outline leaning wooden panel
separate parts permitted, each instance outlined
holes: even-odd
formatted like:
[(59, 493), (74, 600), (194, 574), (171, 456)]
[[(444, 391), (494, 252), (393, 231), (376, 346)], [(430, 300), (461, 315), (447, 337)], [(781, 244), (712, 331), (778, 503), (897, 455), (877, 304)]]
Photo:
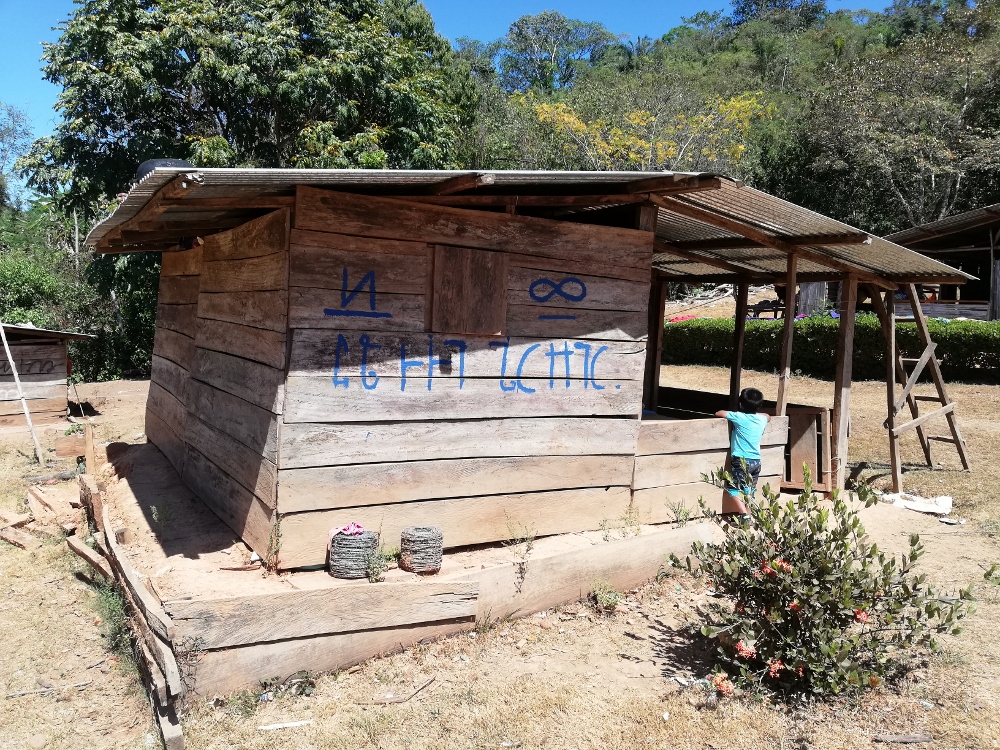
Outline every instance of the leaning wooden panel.
[(202, 248), (198, 247), (185, 251), (164, 252), (161, 256), (161, 266), (160, 273), (161, 277), (168, 276), (197, 276), (200, 272), (202, 260)]
[(195, 414), (189, 413), (186, 426), (185, 439), (187, 443), (196, 449), (224, 471), (233, 479), (265, 502), (270, 507), (274, 507), (277, 501), (277, 488), (278, 480), (276, 464), (225, 433), (215, 428), (198, 418)]
[(430, 525), (442, 527), (445, 548), (509, 540), (514, 532), (539, 536), (596, 529), (607, 519), (621, 517), (630, 503), (631, 494), (628, 487), (602, 487), (584, 489), (437, 500), (282, 515), (280, 521), (282, 547), (279, 557), (279, 568), (292, 568), (325, 564), (329, 529), (355, 521), (369, 529), (380, 529), (384, 545), (395, 545), (404, 527)]
[(189, 337), (194, 337), (196, 330), (197, 304), (176, 305), (158, 304), (157, 309), (157, 327), (175, 331)]
[[(679, 420), (648, 418), (644, 416), (640, 424), (637, 455), (647, 455), (726, 449), (730, 444), (729, 426), (727, 420), (717, 418), (703, 419)], [(769, 420), (761, 440), (761, 446), (783, 445), (786, 441), (789, 417), (774, 417)]]
[(219, 320), (283, 333), (286, 328), (288, 297), (288, 291), (263, 291), (261, 292), (203, 293), (199, 295), (198, 316), (203, 319)]
[(428, 582), (383, 583), (374, 587), (367, 583), (310, 591), (297, 591), (279, 595), (243, 597), (202, 601), (177, 601), (164, 604), (174, 626), (174, 646), (181, 651), (197, 651), (278, 641), (295, 638), (464, 619), (472, 620), (475, 616), (478, 584), (474, 582)]
[(420, 368), (415, 367), (407, 378), (379, 378), (372, 389), (352, 388), (320, 378), (288, 377), (284, 408), (284, 423), (366, 421), (376, 415), (383, 420), (460, 419), (472, 416), (488, 418), (596, 415), (611, 416), (638, 416), (642, 392), (642, 381), (584, 380), (571, 382), (568, 389), (563, 381), (511, 377), (492, 379), (436, 379), (429, 390), (426, 376), (418, 375)]
[(644, 312), (588, 310), (565, 307), (548, 307), (537, 305), (520, 305), (510, 304), (507, 313), (506, 333), (511, 336), (550, 338), (558, 337), (603, 340), (645, 341), (647, 335), (646, 316)]
[(191, 380), (188, 387), (189, 405), (190, 411), (209, 424), (245, 445), (273, 463), (277, 463), (277, 417), (272, 413), (230, 394), (195, 380)]
[[(556, 340), (498, 337), (476, 337), (456, 334), (388, 333), (315, 329), (298, 329), (293, 332), (289, 376), (346, 378), (358, 388), (368, 387), (377, 376), (399, 377), (402, 373), (402, 363), (420, 360), (427, 378), (499, 378), (502, 373), (521, 371), (522, 376), (549, 378), (565, 386), (565, 380), (592, 379), (641, 379), (644, 365), (645, 347), (641, 342), (609, 342), (598, 344), (585, 340)], [(410, 376), (419, 371), (408, 364), (407, 372)]]
[(635, 230), (585, 225), (559, 221), (412, 203), (401, 200), (327, 191), (298, 185), (295, 220), (296, 228), (382, 238), (411, 240), (439, 244), (616, 264), (649, 270), (652, 260), (653, 238), (651, 233)]
[(154, 334), (154, 346), (153, 353), (171, 361), (185, 369), (189, 369), (194, 356), (195, 339), (162, 327), (157, 327)]
[(421, 331), (425, 329), (424, 312), (425, 298), (423, 294), (385, 294), (372, 291), (369, 285), (355, 294), (343, 295), (339, 290), (296, 287), (290, 287), (289, 312), (289, 328), (323, 328), (378, 331)]
[(191, 377), (242, 399), (276, 414), (280, 414), (282, 410), (284, 383), (284, 375), (282, 371), (259, 363), (206, 349), (197, 348), (191, 370)]
[(594, 456), (584, 455), (462, 459), (367, 464), (284, 470), (279, 475), (278, 509), (282, 514), (297, 512), (475, 495), (504, 494), (615, 485), (627, 485), (631, 482), (634, 460), (633, 456)]
[(509, 304), (536, 305), (547, 307), (564, 307), (580, 309), (646, 312), (649, 289), (648, 278), (645, 283), (587, 275), (581, 272), (554, 272), (514, 266), (512, 260), (508, 275)]
[(421, 421), (324, 424), (283, 424), (281, 432), (281, 469), (364, 463), (382, 459), (404, 461), (481, 457), (596, 455), (612, 455), (633, 452), (639, 425), (637, 419), (571, 417), (565, 418), (482, 419), (458, 421)]
[[(670, 485), (698, 482), (702, 476), (727, 465), (728, 450), (711, 450), (695, 452), (658, 455), (636, 456), (634, 490)], [(762, 448), (762, 475), (784, 475), (784, 445)]]
[[(325, 288), (350, 293), (370, 279), (377, 293), (423, 294), (428, 266), (428, 245), (421, 243), (403, 243), (313, 232), (294, 232), (290, 251), (290, 271), (289, 282), (291, 286)], [(328, 244), (297, 244), (295, 239), (305, 235), (314, 238), (329, 238)]]
[(202, 248), (204, 262), (252, 258), (287, 250), (287, 243), (289, 231), (289, 210), (280, 209), (228, 231), (207, 237)]
[(200, 291), (208, 293), (246, 291), (250, 292), (280, 290), (286, 289), (288, 282), (288, 253), (282, 250), (264, 256), (207, 262), (203, 264), (200, 280)]
[(198, 348), (220, 352), (256, 362), (278, 369), (285, 368), (286, 346), (286, 333), (251, 327), (217, 320), (199, 319), (195, 341)]

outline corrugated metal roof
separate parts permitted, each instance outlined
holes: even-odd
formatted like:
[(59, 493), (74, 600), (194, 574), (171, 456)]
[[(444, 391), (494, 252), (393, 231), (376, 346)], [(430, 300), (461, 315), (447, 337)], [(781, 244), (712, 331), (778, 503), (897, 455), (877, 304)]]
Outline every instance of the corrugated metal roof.
[(886, 239), (898, 244), (908, 246), (924, 241), (957, 233), (1000, 220), (1000, 204), (991, 205), (923, 224), (889, 235)]
[[(621, 195), (633, 203), (646, 199), (641, 181), (653, 179), (712, 180), (712, 188), (680, 193), (650, 193), (660, 206), (656, 237), (667, 245), (710, 242), (713, 247), (693, 249), (695, 259), (670, 256), (668, 247), (655, 257), (653, 265), (667, 274), (733, 280), (744, 273), (757, 277), (774, 277), (784, 275), (788, 248), (798, 248), (801, 255), (799, 269), (803, 277), (837, 278), (846, 271), (877, 276), (890, 281), (951, 280), (961, 283), (972, 276), (875, 236), (866, 244), (844, 244), (845, 236), (863, 234), (853, 227), (733, 181), (712, 175), (685, 173), (519, 171), (491, 171), (491, 183), (462, 196), (540, 196)], [(207, 209), (205, 199), (291, 197), (298, 185), (402, 198), (426, 195), (431, 186), (462, 175), (483, 174), (469, 171), (317, 170), (157, 168), (133, 188), (116, 210), (89, 233), (86, 244), (97, 247), (117, 227), (128, 231), (128, 239), (114, 240), (123, 246), (114, 251), (160, 250), (166, 242), (160, 221), (127, 224), (149, 204), (154, 195), (180, 175), (188, 175), (198, 186), (193, 195), (204, 204), (198, 211), (178, 200), (157, 216), (175, 228), (187, 222), (215, 223), (214, 232), (252, 218), (268, 208)], [(697, 260), (697, 256), (731, 264), (732, 269)], [(770, 242), (781, 243), (782, 250), (769, 247)]]
[(30, 325), (2, 323), (4, 331), (8, 336), (19, 338), (36, 338), (66, 340), (85, 340), (95, 338), (91, 335), (79, 333), (39, 328)]

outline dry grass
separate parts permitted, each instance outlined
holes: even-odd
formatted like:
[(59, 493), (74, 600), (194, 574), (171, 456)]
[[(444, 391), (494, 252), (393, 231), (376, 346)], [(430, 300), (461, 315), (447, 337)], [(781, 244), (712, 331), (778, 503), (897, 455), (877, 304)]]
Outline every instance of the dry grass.
[[(263, 702), (248, 692), (239, 701), (195, 702), (182, 718), (189, 748), (393, 748), (727, 748), (826, 749), (870, 747), (872, 733), (930, 732), (936, 741), (921, 748), (998, 748), (1000, 677), (1000, 587), (981, 586), (979, 608), (963, 635), (946, 639), (944, 651), (895, 688), (871, 693), (857, 704), (834, 702), (798, 711), (746, 701), (713, 702), (699, 688), (683, 687), (672, 677), (703, 677), (711, 666), (704, 653), (681, 632), (705, 597), (697, 580), (679, 574), (627, 595), (627, 613), (601, 617), (583, 604), (455, 637), (372, 660), (354, 673), (319, 677), (314, 694)], [(951, 589), (982, 577), (982, 568), (1000, 559), (1000, 550), (978, 523), (998, 522), (995, 498), (997, 428), (990, 418), (975, 418), (1000, 406), (1000, 388), (953, 386), (974, 463), (972, 475), (959, 473), (947, 446), (936, 446), (943, 470), (913, 470), (906, 475), (907, 488), (927, 494), (953, 493), (959, 513), (977, 520), (962, 527), (944, 527), (931, 518), (882, 506), (865, 515), (869, 533), (886, 548), (903, 548), (908, 531), (920, 531), (929, 551), (920, 566), (934, 580)], [(75, 564), (54, 545), (33, 556), (9, 548), (0, 550), (0, 585), (15, 591), (2, 603), (5, 628), (0, 629), (0, 668), (6, 690), (30, 689), (37, 675), (76, 681), (74, 666), (103, 651), (84, 584), (72, 576)], [(149, 717), (133, 676), (114, 668), (91, 688), (60, 701), (54, 696), (0, 701), (0, 747), (19, 747), (31, 734), (44, 733), (53, 748), (142, 748)], [(855, 385), (852, 461), (868, 463), (876, 474), (887, 453), (883, 440), (884, 392), (876, 383)], [(664, 382), (725, 391), (729, 373), (709, 368), (664, 368)], [(8, 450), (0, 461), (1, 508), (19, 501), (26, 459)], [(797, 378), (793, 383), (793, 400), (828, 404), (833, 384)], [(105, 441), (119, 433), (129, 440), (142, 422), (134, 410), (105, 428)], [(370, 706), (372, 698), (407, 693), (432, 676), (436, 681), (405, 704)], [(774, 396), (775, 376), (747, 372), (745, 381)], [(312, 718), (313, 725), (263, 733), (259, 725)], [(903, 456), (916, 462), (920, 451), (909, 438)]]

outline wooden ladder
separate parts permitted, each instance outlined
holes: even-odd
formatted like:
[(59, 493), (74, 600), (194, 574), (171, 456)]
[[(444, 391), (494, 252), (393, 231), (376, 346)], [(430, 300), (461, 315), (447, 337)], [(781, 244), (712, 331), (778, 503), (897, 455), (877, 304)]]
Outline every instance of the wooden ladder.
[[(931, 442), (949, 443), (955, 446), (964, 470), (970, 470), (966, 444), (959, 429), (954, 403), (948, 393), (935, 352), (936, 344), (931, 340), (926, 317), (923, 313), (914, 284), (908, 284), (903, 287), (907, 293), (923, 352), (918, 358), (903, 358), (896, 342), (894, 292), (887, 290), (884, 302), (877, 287), (869, 287), (870, 296), (881, 323), (886, 344), (886, 373), (888, 417), (884, 426), (888, 429), (893, 492), (902, 492), (902, 471), (898, 440), (903, 433), (911, 429), (916, 431), (927, 465), (933, 467)], [(937, 394), (932, 396), (916, 395), (912, 392), (921, 375), (928, 366)], [(925, 433), (925, 423), (942, 416), (946, 418), (951, 436), (929, 435)], [(938, 403), (938, 408), (924, 414), (919, 412), (919, 402)], [(898, 425), (897, 417), (905, 405), (910, 413), (910, 420)], [(902, 385), (902, 391), (897, 397), (896, 384)], [(906, 368), (912, 366), (909, 374)]]

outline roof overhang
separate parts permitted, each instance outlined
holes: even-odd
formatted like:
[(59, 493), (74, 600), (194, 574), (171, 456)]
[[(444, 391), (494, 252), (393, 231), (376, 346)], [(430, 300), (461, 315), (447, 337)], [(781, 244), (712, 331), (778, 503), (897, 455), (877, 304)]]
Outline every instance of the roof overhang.
[(2, 327), (9, 341), (40, 340), (87, 340), (95, 338), (93, 335), (39, 328), (27, 325), (2, 323)]

